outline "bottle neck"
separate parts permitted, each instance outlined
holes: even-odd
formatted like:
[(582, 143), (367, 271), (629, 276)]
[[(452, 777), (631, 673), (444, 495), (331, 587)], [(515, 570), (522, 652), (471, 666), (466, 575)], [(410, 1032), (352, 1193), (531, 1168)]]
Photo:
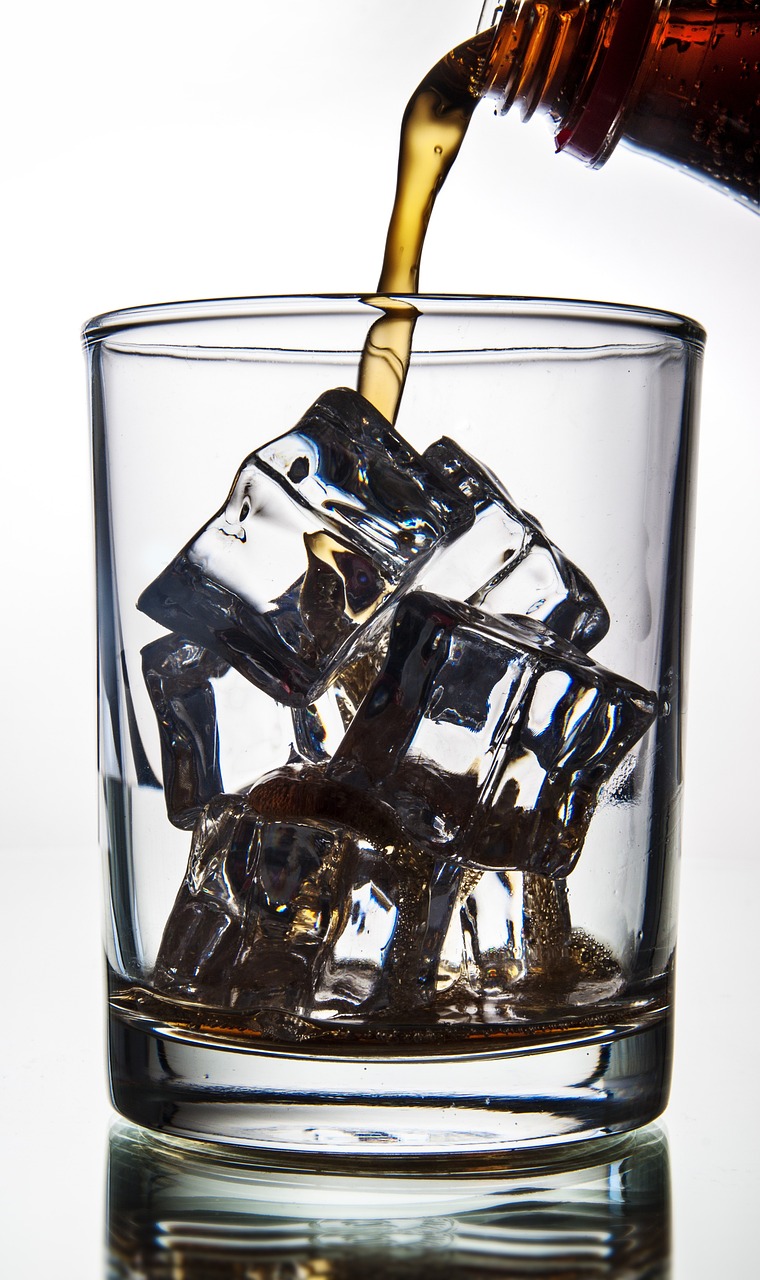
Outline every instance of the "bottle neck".
[(550, 114), (557, 123), (556, 147), (595, 167), (601, 165), (615, 145), (623, 118), (662, 11), (667, 7), (667, 0), (508, 0), (497, 12), (498, 21), (482, 94), (497, 101), (502, 114), (517, 104), (525, 121), (538, 110)]

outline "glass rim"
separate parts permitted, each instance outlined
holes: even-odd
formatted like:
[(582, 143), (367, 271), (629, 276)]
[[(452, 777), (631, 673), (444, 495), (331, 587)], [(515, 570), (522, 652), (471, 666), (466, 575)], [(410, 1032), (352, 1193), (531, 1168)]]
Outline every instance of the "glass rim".
[(596, 322), (611, 325), (625, 325), (641, 331), (642, 336), (655, 334), (677, 340), (702, 350), (706, 340), (705, 330), (696, 320), (676, 312), (630, 304), (545, 297), (475, 294), (424, 293), (420, 294), (334, 293), (311, 294), (305, 293), (194, 300), (135, 306), (98, 314), (88, 321), (81, 331), (85, 349), (91, 349), (113, 337), (133, 331), (144, 332), (154, 326), (179, 325), (229, 320), (268, 319), (346, 314), (367, 315), (368, 323), (384, 302), (413, 307), (422, 316), (457, 317), (466, 315), (524, 321)]

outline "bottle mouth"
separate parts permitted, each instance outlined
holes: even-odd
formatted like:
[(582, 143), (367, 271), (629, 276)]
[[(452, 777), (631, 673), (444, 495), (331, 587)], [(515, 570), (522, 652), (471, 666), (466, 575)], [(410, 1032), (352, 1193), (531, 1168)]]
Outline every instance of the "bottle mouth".
[(556, 150), (566, 152), (594, 167), (601, 165), (617, 141), (625, 109), (662, 8), (667, 6), (667, 0), (621, 0), (605, 25), (604, 42), (598, 54), (596, 71), (565, 120), (561, 122), (555, 137)]
[[(479, 31), (496, 27), (482, 85), (482, 96), (497, 100), (497, 109), (502, 115), (519, 101), (522, 119), (527, 121), (540, 105), (557, 120), (556, 147), (595, 167), (601, 164), (615, 145), (629, 100), (661, 11), (667, 8), (668, 0), (615, 0), (601, 7), (592, 0), (547, 0), (508, 0), (498, 5), (488, 0), (481, 12)], [(570, 102), (562, 101), (565, 93), (564, 76), (577, 58), (580, 45), (585, 47), (580, 77)]]

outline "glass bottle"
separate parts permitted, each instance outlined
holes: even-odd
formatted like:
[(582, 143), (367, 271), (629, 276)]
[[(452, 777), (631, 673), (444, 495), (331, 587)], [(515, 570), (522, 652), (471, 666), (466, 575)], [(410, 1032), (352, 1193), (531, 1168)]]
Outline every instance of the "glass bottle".
[(556, 149), (574, 155), (592, 167), (600, 167), (620, 140), (717, 185), (756, 210), (760, 201), (760, 0), (601, 0), (512, 0), (502, 5), (485, 4), (480, 27), (497, 27), (482, 95), (495, 99), (502, 114), (517, 104), (525, 121), (536, 112), (548, 114), (555, 123)]

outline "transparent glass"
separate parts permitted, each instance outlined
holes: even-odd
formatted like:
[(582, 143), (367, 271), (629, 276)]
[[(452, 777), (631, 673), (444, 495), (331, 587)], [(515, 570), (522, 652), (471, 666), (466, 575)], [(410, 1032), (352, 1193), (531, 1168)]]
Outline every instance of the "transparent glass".
[(255, 299), (148, 308), (97, 318), (84, 332), (91, 367), (98, 572), (102, 834), (107, 867), (111, 1082), (115, 1104), (127, 1118), (169, 1133), (293, 1151), (471, 1153), (576, 1140), (644, 1125), (664, 1108), (669, 1079), (691, 493), (697, 386), (704, 334), (682, 316), (594, 304), (487, 298), (417, 297), (413, 354), (395, 429), (352, 389), (377, 306), (356, 297)]

